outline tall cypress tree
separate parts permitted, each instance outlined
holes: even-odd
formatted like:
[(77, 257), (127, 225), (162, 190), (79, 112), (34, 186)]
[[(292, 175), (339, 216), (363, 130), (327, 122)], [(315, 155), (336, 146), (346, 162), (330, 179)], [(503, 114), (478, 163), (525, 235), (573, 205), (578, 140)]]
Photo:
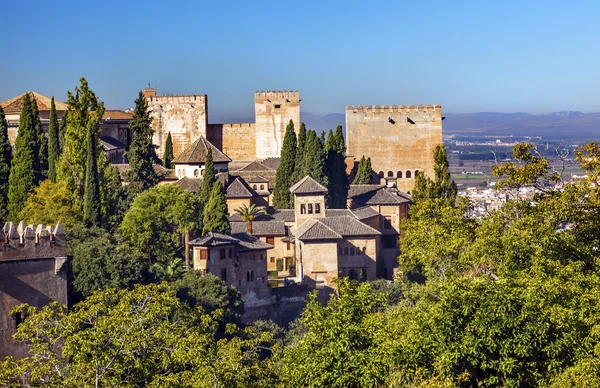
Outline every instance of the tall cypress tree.
[(133, 119), (129, 124), (129, 132), (131, 132), (133, 138), (126, 155), (131, 169), (128, 173), (126, 179), (134, 187), (141, 192), (157, 184), (160, 179), (153, 167), (153, 163), (158, 159), (152, 142), (153, 130), (151, 124), (150, 112), (148, 110), (148, 104), (141, 90), (135, 102), (135, 107), (133, 115)]
[(203, 234), (210, 232), (217, 232), (227, 234), (231, 232), (228, 216), (229, 216), (228, 211), (225, 193), (222, 185), (220, 181), (216, 181), (213, 186), (209, 200), (204, 210), (203, 225)]
[(352, 184), (358, 185), (371, 184), (371, 170), (372, 170), (370, 157), (366, 159), (364, 154), (359, 162), (355, 176)]
[(8, 136), (8, 124), (5, 117), (4, 110), (0, 106), (0, 224), (1, 224), (8, 219), (8, 203), (9, 179), (12, 156), (12, 150)]
[(63, 117), (61, 118), (59, 130), (59, 154), (61, 153), (64, 148), (65, 140), (65, 135), (67, 124), (67, 112), (64, 112)]
[(37, 155), (36, 162), (36, 169), (38, 182), (46, 179), (48, 175), (48, 144), (47, 139), (42, 127), (37, 104), (37, 101), (32, 96), (31, 102), (33, 121), (34, 125), (33, 126), (34, 139), (36, 140), (35, 149), (35, 155)]
[(48, 178), (55, 182), (56, 179), (56, 166), (60, 153), (59, 125), (57, 117), (54, 97), (52, 97), (51, 102), (50, 116), (49, 120), (48, 141)]
[(294, 170), (296, 162), (297, 142), (296, 134), (294, 130), (294, 124), (291, 119), (286, 129), (280, 158), (280, 162), (276, 172), (276, 180), (273, 197), (273, 207), (280, 209), (293, 208), (293, 199), (289, 190), (293, 183), (294, 174)]
[(207, 152), (205, 163), (205, 166), (202, 183), (199, 194), (200, 204), (202, 210), (208, 203), (210, 199), (214, 184), (216, 180), (216, 175), (214, 169), (214, 164), (212, 150), (209, 146)]
[(166, 141), (164, 154), (163, 161), (164, 167), (169, 169), (173, 168), (172, 163), (173, 158), (174, 160), (173, 150), (173, 146), (171, 134), (169, 131)]
[(297, 143), (297, 148), (295, 161), (294, 172), (294, 177), (292, 181), (292, 185), (296, 183), (304, 177), (303, 159), (305, 150), (307, 133), (306, 126), (302, 121), (298, 134)]
[(437, 145), (434, 150), (434, 176), (433, 180), (420, 171), (415, 175), (415, 184), (412, 193), (412, 198), (416, 201), (427, 198), (432, 198), (441, 199), (446, 205), (453, 206), (456, 200), (457, 194), (457, 187), (451, 176), (449, 169), (449, 164), (447, 160), (447, 152), (445, 146), (441, 145)]
[(327, 181), (328, 181), (326, 173), (325, 154), (323, 144), (314, 130), (308, 130), (304, 156), (303, 161), (303, 168), (305, 168), (306, 175), (310, 176), (318, 182), (325, 186), (328, 186)]
[(346, 171), (345, 158), (346, 149), (343, 134), (342, 127), (338, 125), (334, 136), (330, 130), (327, 142), (327, 159), (328, 189), (328, 206), (331, 208), (345, 208), (348, 194), (349, 187), (348, 176)]
[(9, 190), (8, 194), (9, 202), (8, 206), (9, 214), (8, 219), (12, 221), (18, 221), (20, 212), (23, 208), (28, 196), (35, 188), (39, 182), (39, 174), (36, 169), (37, 164), (36, 160), (37, 156), (36, 154), (38, 143), (38, 139), (34, 130), (35, 121), (33, 115), (33, 109), (29, 94), (25, 94), (20, 119), (18, 134), (16, 139), (14, 157), (12, 161), (9, 179)]
[(101, 214), (100, 209), (101, 205), (100, 200), (100, 190), (98, 169), (97, 162), (97, 148), (95, 136), (92, 130), (88, 130), (87, 145), (87, 159), (85, 175), (84, 198), (84, 221), (88, 227), (95, 226), (99, 226), (101, 218)]

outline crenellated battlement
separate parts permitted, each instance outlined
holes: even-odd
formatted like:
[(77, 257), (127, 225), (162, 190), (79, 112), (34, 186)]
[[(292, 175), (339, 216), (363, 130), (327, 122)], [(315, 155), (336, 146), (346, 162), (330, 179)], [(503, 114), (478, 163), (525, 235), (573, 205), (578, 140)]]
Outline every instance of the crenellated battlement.
[(251, 128), (255, 126), (255, 124), (253, 123), (225, 123), (223, 124), (218, 124), (220, 125), (224, 128), (229, 128), (233, 129), (240, 128)]
[(193, 94), (191, 95), (170, 95), (152, 96), (148, 96), (147, 99), (149, 103), (195, 103), (193, 102), (200, 103), (205, 103), (207, 99), (207, 94)]
[(441, 112), (441, 105), (385, 105), (381, 106), (377, 105), (373, 106), (357, 106), (349, 105), (345, 108), (347, 113), (374, 113), (372, 114), (384, 113), (437, 113)]
[(280, 91), (274, 91), (266, 90), (268, 91), (261, 90), (263, 91), (255, 91), (254, 96), (255, 100), (260, 99), (267, 99), (271, 98), (278, 99), (286, 98), (290, 99), (299, 100), (300, 98), (300, 92), (297, 90), (293, 91), (289, 90)]
[(55, 227), (49, 225), (46, 226), (42, 224), (36, 225), (25, 225), (22, 220), (17, 226), (12, 222), (6, 222), (2, 230), (3, 238), (3, 249), (0, 249), (0, 260), (5, 259), (47, 258), (61, 257), (65, 257), (65, 245), (66, 235), (64, 227), (59, 221)]

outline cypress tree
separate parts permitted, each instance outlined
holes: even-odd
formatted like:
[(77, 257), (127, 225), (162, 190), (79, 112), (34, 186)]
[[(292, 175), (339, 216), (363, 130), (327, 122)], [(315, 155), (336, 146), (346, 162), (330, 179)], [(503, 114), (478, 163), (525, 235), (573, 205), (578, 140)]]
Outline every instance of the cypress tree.
[(101, 208), (100, 197), (99, 176), (97, 162), (97, 148), (95, 136), (91, 129), (88, 130), (87, 143), (87, 159), (85, 175), (84, 198), (84, 221), (88, 227), (99, 226), (101, 217), (100, 206)]
[(289, 188), (293, 185), (294, 172), (296, 161), (297, 141), (292, 120), (290, 120), (285, 133), (280, 159), (280, 163), (276, 172), (276, 182), (273, 197), (273, 207), (280, 209), (293, 208), (293, 200), (289, 191)]
[(48, 141), (48, 178), (52, 180), (52, 181), (56, 181), (56, 166), (60, 153), (59, 125), (57, 117), (54, 97), (52, 97), (51, 102), (50, 116), (49, 120)]
[(63, 149), (64, 149), (65, 139), (65, 135), (67, 124), (67, 112), (64, 112), (64, 114), (62, 118), (61, 117), (59, 132), (59, 155), (61, 154)]
[(296, 183), (304, 177), (303, 158), (305, 150), (307, 132), (305, 124), (302, 122), (298, 133), (296, 154), (294, 170), (294, 177), (292, 181), (292, 185)]
[(202, 183), (199, 194), (200, 203), (201, 209), (205, 207), (209, 201), (213, 190), (214, 184), (216, 180), (216, 175), (214, 169), (214, 164), (212, 150), (209, 146), (208, 148), (205, 162), (205, 166)]
[(126, 179), (129, 183), (134, 185), (141, 192), (157, 184), (160, 179), (153, 167), (153, 163), (158, 159), (152, 142), (153, 130), (151, 126), (151, 120), (147, 102), (140, 90), (138, 97), (135, 101), (135, 107), (133, 115), (133, 119), (129, 124), (129, 130), (133, 138), (126, 155), (131, 169), (128, 173)]
[(1, 224), (8, 219), (8, 203), (9, 179), (12, 156), (12, 150), (8, 136), (8, 126), (3, 109), (0, 106), (0, 224)]
[(326, 139), (325, 135), (325, 131), (322, 131), (320, 135), (320, 139), (319, 137), (322, 147), (323, 148), (325, 149)]
[(164, 167), (169, 169), (173, 168), (172, 164), (172, 160), (174, 159), (173, 151), (173, 147), (171, 134), (169, 131), (166, 141), (164, 154), (163, 161)]
[(31, 102), (33, 122), (34, 123), (33, 127), (34, 139), (36, 140), (35, 147), (35, 155), (37, 155), (36, 162), (36, 168), (38, 183), (41, 181), (46, 179), (48, 175), (48, 144), (47, 139), (42, 127), (36, 99), (32, 97)]
[(211, 232), (216, 232), (228, 234), (232, 231), (228, 220), (228, 211), (225, 193), (222, 185), (220, 181), (216, 181), (213, 186), (209, 200), (204, 210), (203, 225), (203, 234)]
[(415, 177), (415, 184), (412, 193), (413, 200), (417, 201), (421, 199), (430, 198), (441, 199), (447, 206), (453, 206), (456, 200), (457, 192), (457, 187), (451, 176), (449, 169), (449, 164), (447, 160), (447, 154), (445, 146), (441, 145), (437, 145), (434, 150), (434, 176), (433, 180), (425, 176), (423, 172), (419, 171)]
[(323, 144), (314, 130), (309, 130), (307, 136), (304, 158), (303, 159), (303, 166), (306, 170), (306, 175), (310, 176), (318, 182), (325, 186), (328, 186), (327, 181), (326, 170), (325, 153), (323, 148)]
[(328, 192), (328, 206), (331, 208), (345, 208), (346, 205), (349, 187), (348, 176), (346, 172), (345, 157), (346, 151), (342, 128), (341, 126), (338, 126), (334, 136), (330, 130), (327, 142), (327, 156)]
[(12, 221), (18, 221), (20, 213), (24, 206), (28, 196), (35, 188), (39, 182), (39, 173), (35, 168), (39, 165), (36, 161), (37, 156), (36, 154), (39, 139), (34, 131), (35, 121), (33, 114), (33, 109), (29, 94), (25, 94), (20, 119), (18, 134), (15, 143), (15, 151), (10, 170), (9, 181), (8, 200), (9, 198), (8, 208), (9, 214), (8, 219)]
[(362, 184), (371, 184), (371, 162), (370, 158), (365, 158), (363, 155), (358, 165), (356, 174), (354, 178), (353, 184), (357, 185)]

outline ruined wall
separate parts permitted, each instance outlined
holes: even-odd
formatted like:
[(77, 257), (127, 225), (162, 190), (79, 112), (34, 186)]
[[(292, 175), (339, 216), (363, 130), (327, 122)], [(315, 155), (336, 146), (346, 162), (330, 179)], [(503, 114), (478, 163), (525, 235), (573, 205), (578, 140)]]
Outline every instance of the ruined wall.
[[(371, 158), (373, 170), (377, 173), (381, 171), (387, 181), (396, 183), (399, 189), (406, 191), (412, 190), (414, 183), (414, 174), (416, 170), (424, 171), (428, 176), (433, 176), (433, 151), (436, 145), (442, 144), (442, 118), (440, 105), (425, 105), (423, 106), (357, 106), (347, 106), (346, 111), (347, 150), (349, 154), (354, 156), (357, 161), (364, 155)], [(410, 177), (406, 178), (406, 171), (410, 171)], [(400, 179), (398, 172), (402, 172)]]
[(252, 161), (256, 159), (256, 148), (255, 123), (241, 123), (239, 124), (209, 124), (207, 128), (207, 140), (214, 145), (234, 161)]
[(208, 118), (207, 103), (207, 96), (202, 94), (197, 95), (178, 95), (158, 96), (148, 95), (146, 99), (148, 103), (152, 121), (152, 125), (154, 132), (153, 143), (158, 146), (157, 153), (160, 158), (164, 157), (164, 152), (168, 133), (171, 132), (173, 143), (173, 151), (175, 157), (200, 136), (206, 136)]
[(255, 158), (262, 159), (280, 156), (285, 130), (290, 120), (294, 122), (296, 132), (298, 132), (300, 125), (300, 91), (257, 91), (254, 96), (255, 108), (255, 137), (256, 151)]

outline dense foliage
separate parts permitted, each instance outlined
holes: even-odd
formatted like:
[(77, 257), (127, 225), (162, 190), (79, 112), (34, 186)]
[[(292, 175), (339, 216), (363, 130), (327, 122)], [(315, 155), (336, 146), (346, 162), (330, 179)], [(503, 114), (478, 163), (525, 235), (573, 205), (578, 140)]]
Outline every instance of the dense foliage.
[(346, 208), (346, 203), (348, 195), (349, 186), (348, 175), (346, 171), (345, 156), (346, 158), (346, 148), (343, 134), (341, 126), (338, 126), (334, 135), (330, 130), (326, 143), (326, 165), (328, 189), (327, 206), (330, 208)]
[(173, 149), (172, 137), (170, 132), (168, 132), (168, 134), (165, 145), (165, 149), (163, 157), (163, 163), (164, 167), (169, 169), (173, 168), (173, 166), (172, 162), (174, 158)]
[(296, 182), (293, 182), (295, 165), (296, 163), (297, 141), (296, 134), (294, 130), (294, 123), (290, 120), (285, 132), (281, 153), (279, 165), (276, 172), (276, 181), (273, 196), (273, 206), (278, 209), (287, 209), (293, 207), (293, 199), (288, 189)]
[(8, 205), (9, 179), (12, 156), (12, 148), (8, 136), (8, 124), (2, 107), (0, 107), (0, 222), (7, 220), (8, 214)]
[(224, 188), (220, 181), (216, 181), (213, 186), (210, 198), (204, 209), (203, 222), (203, 228), (202, 230), (203, 234), (211, 232), (217, 232), (227, 234), (231, 233), (231, 227), (228, 218), (229, 215)]
[(371, 184), (372, 177), (372, 173), (371, 158), (367, 158), (363, 155), (360, 160), (358, 164), (356, 173), (353, 182), (356, 185), (360, 185)]
[(58, 159), (60, 155), (59, 123), (58, 121), (54, 97), (52, 97), (51, 101), (51, 105), (49, 121), (48, 136), (48, 178), (54, 181), (56, 180), (56, 171)]

